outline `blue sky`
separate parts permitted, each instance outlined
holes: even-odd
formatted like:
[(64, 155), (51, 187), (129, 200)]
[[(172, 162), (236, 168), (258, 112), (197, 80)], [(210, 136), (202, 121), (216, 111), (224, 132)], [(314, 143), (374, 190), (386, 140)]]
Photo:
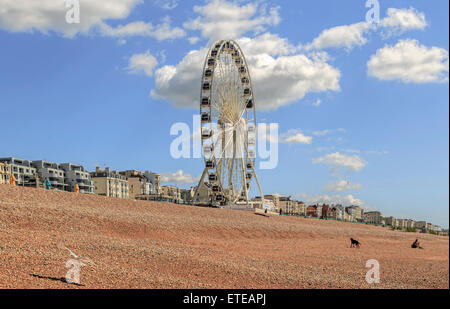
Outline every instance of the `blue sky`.
[(216, 38), (233, 39), (239, 42), (248, 60), (255, 90), (258, 120), (280, 124), (279, 164), (275, 170), (257, 170), (264, 193), (280, 193), (310, 202), (351, 203), (382, 211), (384, 215), (425, 220), (448, 228), (449, 192), (449, 92), (448, 71), (449, 1), (379, 1), (380, 21), (375, 24), (367, 24), (365, 1), (202, 1), (126, 0), (80, 1), (80, 24), (69, 24), (64, 20), (67, 9), (62, 1), (17, 0), (12, 2), (0, 2), (0, 103), (3, 129), (0, 133), (0, 156), (14, 156), (26, 159), (81, 163), (91, 171), (98, 165), (120, 170), (129, 169), (151, 170), (163, 174), (165, 181), (184, 187), (194, 186), (204, 164), (202, 159), (172, 159), (169, 150), (174, 137), (169, 134), (173, 122), (188, 122), (192, 128), (192, 116), (196, 113), (203, 60), (207, 49)]

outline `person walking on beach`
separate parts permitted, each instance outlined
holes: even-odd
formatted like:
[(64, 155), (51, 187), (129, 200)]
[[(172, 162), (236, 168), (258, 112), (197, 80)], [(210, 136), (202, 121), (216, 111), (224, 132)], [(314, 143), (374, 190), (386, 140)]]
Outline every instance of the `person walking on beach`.
[(12, 175), (11, 173), (10, 178), (10, 184), (11, 186), (15, 186), (16, 184), (16, 179), (13, 173)]
[(46, 189), (46, 190), (50, 190), (51, 188), (51, 184), (48, 178), (47, 177), (45, 185)]

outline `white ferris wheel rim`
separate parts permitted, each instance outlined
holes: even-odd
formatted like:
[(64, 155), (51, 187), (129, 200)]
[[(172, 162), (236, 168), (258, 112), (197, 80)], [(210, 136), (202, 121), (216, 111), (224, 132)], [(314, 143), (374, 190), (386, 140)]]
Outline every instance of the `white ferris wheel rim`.
[[(203, 156), (207, 166), (204, 173), (207, 172), (210, 187), (216, 190), (215, 197), (220, 198), (230, 203), (235, 203), (242, 199), (248, 201), (248, 194), (253, 174), (259, 186), (254, 169), (256, 144), (249, 144), (249, 132), (246, 128), (250, 122), (256, 130), (256, 118), (253, 89), (246, 59), (240, 47), (234, 40), (221, 40), (214, 43), (208, 52), (204, 66), (200, 94), (201, 98), (200, 105)], [(233, 152), (231, 159), (224, 155), (229, 148), (230, 141), (232, 142)], [(225, 140), (225, 136), (233, 130), (233, 139)], [(235, 133), (245, 123), (245, 133)], [(210, 138), (204, 138), (204, 127), (206, 132), (210, 132)], [(210, 150), (209, 155), (205, 155), (205, 149)], [(222, 130), (214, 131), (214, 125)], [(204, 104), (207, 100), (208, 104)]]

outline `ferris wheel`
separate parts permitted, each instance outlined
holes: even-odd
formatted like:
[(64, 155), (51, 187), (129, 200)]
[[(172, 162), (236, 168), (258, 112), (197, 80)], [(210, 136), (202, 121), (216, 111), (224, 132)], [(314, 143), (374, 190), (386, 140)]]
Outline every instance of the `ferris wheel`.
[(255, 103), (251, 79), (246, 60), (242, 51), (237, 43), (231, 40), (220, 40), (213, 44), (206, 57), (202, 77), (200, 96), (201, 138), (205, 167), (194, 196), (193, 203), (197, 201), (200, 188), (206, 184), (212, 204), (221, 205), (248, 203), (249, 199), (249, 192), (254, 178), (262, 198), (263, 196), (254, 168), (256, 153), (256, 130)]

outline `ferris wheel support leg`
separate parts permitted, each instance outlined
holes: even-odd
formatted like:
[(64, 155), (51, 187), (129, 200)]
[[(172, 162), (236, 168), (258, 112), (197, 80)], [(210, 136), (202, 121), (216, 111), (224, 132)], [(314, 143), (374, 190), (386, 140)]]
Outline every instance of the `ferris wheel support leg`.
[(231, 173), (229, 173), (228, 186), (231, 187), (232, 185), (232, 180), (233, 182), (232, 175), (233, 175), (232, 173), (234, 166), (236, 154), (236, 132), (237, 131), (233, 130), (233, 157), (231, 163), (231, 167), (230, 169)]
[(195, 191), (195, 192), (192, 203), (194, 206), (197, 201), (200, 188), (201, 185), (204, 185), (204, 179), (207, 173), (207, 169), (206, 166), (203, 172), (198, 185)]
[(249, 201), (248, 192), (249, 194), (247, 187), (247, 183), (245, 178), (246, 176), (244, 172), (244, 188), (245, 196), (247, 204), (248, 205), (249, 205)]
[(262, 192), (258, 178), (256, 174), (256, 172), (252, 164), (252, 168), (253, 174), (255, 178), (256, 183), (261, 196), (261, 204), (263, 210), (264, 208), (264, 196)]

